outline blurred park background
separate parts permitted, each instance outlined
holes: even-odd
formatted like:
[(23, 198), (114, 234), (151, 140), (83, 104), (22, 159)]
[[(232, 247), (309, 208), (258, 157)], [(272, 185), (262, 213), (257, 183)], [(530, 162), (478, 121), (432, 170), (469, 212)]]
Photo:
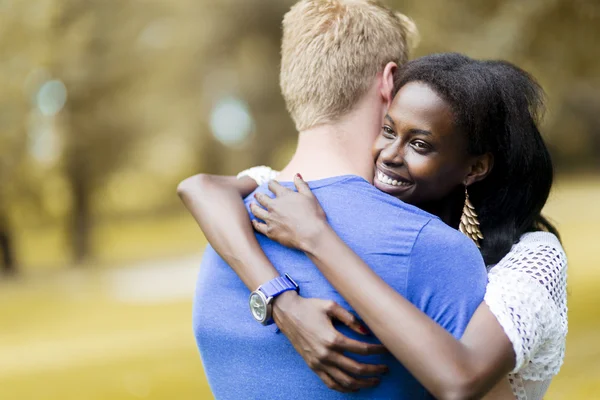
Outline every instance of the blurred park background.
[[(205, 240), (191, 218), (186, 215), (175, 194), (176, 184), (185, 177), (201, 171), (230, 175), (258, 163), (281, 167), (294, 150), (295, 134), (278, 89), (280, 22), (293, 0), (0, 0), (0, 332), (0, 399), (211, 399), (191, 330), (191, 300), (198, 266)], [(422, 37), (414, 56), (443, 51), (459, 51), (474, 57), (508, 59), (534, 74), (548, 92), (548, 107), (543, 130), (554, 156), (558, 176), (546, 213), (558, 224), (569, 258), (569, 304), (570, 328), (565, 366), (550, 388), (547, 400), (600, 398), (600, 276), (597, 239), (600, 217), (600, 4), (597, 0), (400, 0), (388, 2), (415, 20)]]

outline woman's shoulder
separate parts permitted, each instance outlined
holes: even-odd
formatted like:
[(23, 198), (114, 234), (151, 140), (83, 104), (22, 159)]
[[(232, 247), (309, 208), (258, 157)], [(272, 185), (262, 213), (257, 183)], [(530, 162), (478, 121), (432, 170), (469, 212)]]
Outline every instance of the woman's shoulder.
[(531, 232), (523, 235), (504, 258), (489, 270), (485, 300), (512, 342), (516, 356), (516, 365), (513, 371), (522, 374), (524, 378), (539, 380), (549, 379), (559, 371), (563, 359), (565, 339), (568, 328), (567, 318), (566, 285), (567, 260), (559, 239), (553, 234), (546, 232)]
[(561, 243), (557, 236), (549, 232), (541, 231), (524, 233), (519, 240), (503, 258), (499, 263), (488, 267), (489, 271), (508, 268), (515, 270), (523, 270), (537, 271), (541, 268), (545, 274), (549, 270), (562, 270), (566, 269), (567, 263), (566, 255)]
[(530, 281), (534, 281), (546, 289), (555, 301), (563, 296), (566, 289), (567, 261), (566, 255), (559, 239), (552, 233), (539, 231), (524, 234), (505, 257), (498, 264), (488, 267), (490, 279), (494, 278), (502, 280), (508, 279), (513, 280), (517, 279)]
[(552, 248), (556, 251), (564, 254), (564, 250), (560, 241), (558, 237), (551, 232), (541, 231), (534, 232), (529, 232), (522, 235), (516, 245), (530, 247), (547, 247)]
[(498, 292), (504, 300), (509, 294), (524, 307), (528, 309), (548, 305), (552, 310), (553, 318), (561, 322), (566, 333), (566, 319), (567, 259), (560, 241), (556, 236), (548, 232), (533, 232), (524, 234), (507, 255), (497, 264), (488, 268), (488, 290), (491, 295), (485, 295), (492, 300), (494, 292)]

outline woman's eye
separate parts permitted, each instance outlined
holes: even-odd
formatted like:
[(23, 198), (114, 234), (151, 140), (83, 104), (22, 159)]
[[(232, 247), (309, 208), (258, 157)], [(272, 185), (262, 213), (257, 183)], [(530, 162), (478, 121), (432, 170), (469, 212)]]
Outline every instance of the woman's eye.
[(421, 140), (416, 140), (411, 143), (411, 144), (415, 149), (420, 150), (422, 151), (431, 149), (431, 146), (427, 143)]
[(395, 135), (395, 134), (394, 130), (390, 127), (386, 125), (384, 126), (383, 127), (383, 132), (384, 136), (393, 138)]

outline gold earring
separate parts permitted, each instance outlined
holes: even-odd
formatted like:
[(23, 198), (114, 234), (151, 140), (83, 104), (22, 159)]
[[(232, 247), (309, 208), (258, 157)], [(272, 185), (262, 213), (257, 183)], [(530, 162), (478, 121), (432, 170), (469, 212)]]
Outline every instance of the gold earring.
[(465, 201), (460, 221), (459, 228), (460, 231), (474, 241), (478, 248), (480, 248), (479, 240), (483, 240), (484, 238), (482, 234), (479, 226), (480, 224), (477, 218), (474, 207), (470, 201), (466, 185), (465, 187)]

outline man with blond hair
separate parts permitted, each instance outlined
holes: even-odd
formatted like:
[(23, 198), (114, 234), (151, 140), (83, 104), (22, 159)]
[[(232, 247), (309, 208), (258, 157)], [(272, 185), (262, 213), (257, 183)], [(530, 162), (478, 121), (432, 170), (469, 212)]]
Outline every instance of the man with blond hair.
[[(412, 26), (405, 17), (390, 10), (376, 0), (301, 0), (284, 17), (280, 82), (286, 105), (299, 133), (297, 149), (291, 160), (277, 178), (290, 188), (297, 172), (302, 172), (338, 234), (384, 281), (458, 338), (475, 309), (482, 301), (486, 282), (483, 261), (471, 242), (439, 220), (380, 192), (371, 185), (374, 173), (371, 148), (391, 101), (397, 67), (407, 61)], [(255, 236), (268, 259), (255, 259), (245, 244), (250, 241), (247, 234), (230, 243), (238, 254), (249, 254), (244, 263), (231, 257), (229, 265), (218, 255), (231, 256), (222, 249), (207, 248), (198, 278), (194, 309), (194, 331), (210, 386), (216, 399), (337, 399), (341, 398), (394, 399), (428, 398), (426, 391), (397, 360), (385, 352), (373, 337), (357, 335), (364, 329), (350, 312), (348, 303), (341, 297), (304, 254), (284, 247), (260, 235)], [(194, 178), (179, 187), (179, 192), (192, 214), (202, 195), (194, 191)], [(480, 276), (471, 268), (469, 279), (462, 279), (463, 263), (481, 267)], [(285, 335), (278, 334), (265, 326), (274, 321)], [(449, 283), (457, 285), (451, 297), (445, 288)], [(449, 242), (452, 246), (452, 253), (440, 254)], [(267, 193), (269, 189), (263, 184), (256, 192)], [(253, 292), (248, 312), (248, 288)], [(332, 318), (346, 325), (333, 327)], [(239, 212), (232, 205), (230, 212)]]

